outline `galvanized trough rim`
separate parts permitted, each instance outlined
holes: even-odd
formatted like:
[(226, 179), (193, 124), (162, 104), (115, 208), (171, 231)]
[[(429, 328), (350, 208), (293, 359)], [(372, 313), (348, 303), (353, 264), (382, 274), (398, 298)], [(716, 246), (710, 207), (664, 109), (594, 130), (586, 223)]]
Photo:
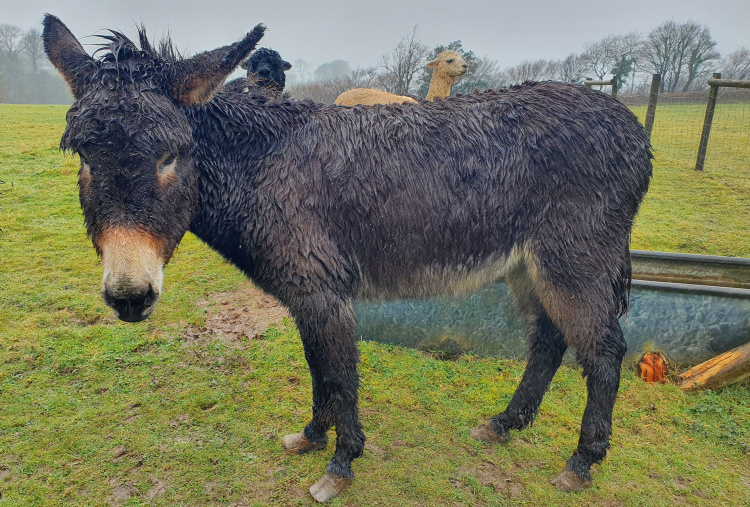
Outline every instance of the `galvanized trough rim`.
[(750, 267), (750, 258), (692, 254), (668, 252), (640, 250), (631, 250), (631, 257), (641, 258), (696, 262), (710, 264), (727, 264), (741, 266), (746, 266)]
[(735, 298), (750, 299), (750, 289), (717, 286), (654, 281), (632, 279), (632, 286), (660, 291), (685, 293), (699, 295), (708, 295), (731, 298)]

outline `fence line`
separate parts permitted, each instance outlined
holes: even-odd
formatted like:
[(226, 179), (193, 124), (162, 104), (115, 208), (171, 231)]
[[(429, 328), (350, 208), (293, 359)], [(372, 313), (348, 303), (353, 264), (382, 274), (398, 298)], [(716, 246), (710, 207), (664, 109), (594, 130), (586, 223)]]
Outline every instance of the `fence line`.
[[(711, 88), (700, 92), (659, 93), (659, 75), (653, 75), (649, 96), (620, 96), (619, 100), (630, 107), (643, 123), (659, 159), (669, 161), (682, 167), (700, 169), (709, 164), (717, 169), (750, 168), (750, 81), (731, 81), (714, 77), (707, 81)], [(713, 89), (717, 99), (710, 109), (709, 100)], [(712, 125), (706, 128), (707, 110), (713, 111), (708, 115)], [(710, 139), (711, 153), (706, 155)], [(718, 87), (724, 88), (718, 93)], [(698, 162), (703, 164), (696, 168)]]
[(705, 119), (696, 162), (695, 171), (703, 171), (708, 144), (719, 90), (720, 87), (741, 88), (750, 88), (750, 81), (730, 80), (721, 80), (721, 73), (713, 73), (712, 79), (707, 80), (711, 88), (707, 105)]
[(616, 99), (618, 95), (619, 82), (617, 76), (613, 76), (612, 80), (585, 80), (583, 84), (590, 88), (592, 86), (611, 86), (611, 96)]

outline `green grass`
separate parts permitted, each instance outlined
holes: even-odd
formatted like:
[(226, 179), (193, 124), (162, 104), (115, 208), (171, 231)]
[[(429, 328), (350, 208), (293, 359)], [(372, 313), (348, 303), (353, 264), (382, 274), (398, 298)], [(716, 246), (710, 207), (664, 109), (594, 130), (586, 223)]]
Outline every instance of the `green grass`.
[[(632, 243), (633, 248), (651, 250), (744, 257), (750, 257), (750, 136), (750, 104), (718, 105), (714, 118), (704, 172), (694, 171), (705, 111), (704, 104), (660, 104), (657, 108), (652, 139), (656, 159), (652, 183), (636, 222)], [(645, 107), (633, 108), (641, 121), (645, 120)], [(736, 115), (744, 109), (748, 113)]]
[[(310, 416), (310, 381), (296, 329), (289, 321), (237, 346), (217, 340), (187, 341), (180, 336), (186, 328), (202, 326), (212, 309), (209, 294), (237, 289), (244, 281), (239, 273), (189, 234), (166, 270), (165, 293), (157, 311), (145, 322), (129, 325), (115, 320), (99, 298), (100, 268), (84, 229), (76, 195), (77, 161), (56, 149), (64, 126), (65, 106), (0, 106), (0, 189), (0, 449), (0, 506), (57, 505), (312, 505), (307, 489), (322, 473), (333, 449), (300, 458), (281, 451), (280, 435), (301, 429)], [(468, 429), (504, 408), (523, 373), (523, 362), (468, 356), (445, 362), (412, 350), (362, 341), (361, 412), (369, 443), (364, 457), (354, 463), (358, 480), (333, 505), (598, 505), (750, 505), (750, 394), (745, 383), (714, 392), (685, 394), (673, 386), (647, 386), (626, 369), (614, 415), (614, 433), (609, 457), (594, 469), (595, 486), (576, 496), (558, 493), (549, 483), (575, 448), (586, 395), (579, 369), (561, 367), (534, 425), (501, 446), (486, 446), (468, 438)], [(689, 167), (657, 158), (653, 184), (632, 237), (636, 248), (749, 256), (747, 204), (749, 167), (711, 168), (698, 175)]]

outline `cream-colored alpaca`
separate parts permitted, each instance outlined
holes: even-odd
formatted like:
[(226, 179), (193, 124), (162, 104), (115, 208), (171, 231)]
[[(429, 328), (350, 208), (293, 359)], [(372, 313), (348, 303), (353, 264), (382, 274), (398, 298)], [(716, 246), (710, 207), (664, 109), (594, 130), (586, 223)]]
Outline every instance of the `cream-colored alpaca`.
[(361, 105), (388, 104), (395, 103), (399, 104), (406, 103), (417, 103), (417, 101), (411, 97), (394, 94), (380, 90), (367, 88), (355, 88), (344, 92), (337, 97), (334, 103), (338, 105), (348, 106)]
[[(466, 73), (467, 69), (467, 64), (457, 52), (451, 50), (447, 50), (440, 53), (436, 58), (425, 66), (429, 68), (433, 68), (433, 72), (428, 93), (425, 99), (430, 100), (447, 97), (456, 78)], [(335, 100), (334, 104), (346, 106), (398, 103), (416, 103), (417, 101), (407, 96), (393, 94), (380, 90), (364, 88), (356, 88), (342, 93)]]

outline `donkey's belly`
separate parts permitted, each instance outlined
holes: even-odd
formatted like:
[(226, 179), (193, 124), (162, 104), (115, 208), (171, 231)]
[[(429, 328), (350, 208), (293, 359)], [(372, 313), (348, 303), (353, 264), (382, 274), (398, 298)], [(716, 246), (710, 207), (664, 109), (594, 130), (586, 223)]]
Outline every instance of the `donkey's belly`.
[(397, 273), (390, 273), (386, 276), (372, 277), (363, 272), (361, 279), (362, 283), (357, 298), (362, 300), (417, 299), (435, 296), (450, 296), (475, 291), (488, 284), (496, 282), (504, 276), (508, 269), (522, 260), (523, 252), (514, 248), (510, 255), (488, 259), (473, 265), (469, 263), (453, 265), (431, 264), (418, 266), (414, 269)]

